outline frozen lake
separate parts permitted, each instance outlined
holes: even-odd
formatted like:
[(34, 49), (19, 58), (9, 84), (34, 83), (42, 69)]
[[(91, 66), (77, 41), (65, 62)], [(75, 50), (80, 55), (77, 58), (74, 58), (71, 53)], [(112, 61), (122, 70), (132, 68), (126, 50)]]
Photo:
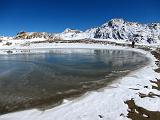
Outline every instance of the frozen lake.
[(1, 55), (0, 58), (0, 113), (2, 114), (14, 111), (27, 109), (34, 108), (43, 108), (52, 107), (57, 104), (61, 103), (64, 98), (74, 97), (83, 93), (90, 90), (95, 90), (102, 87), (106, 86), (110, 82), (117, 78), (125, 75), (131, 71), (139, 68), (147, 64), (150, 61), (143, 54), (130, 51), (116, 50), (105, 50), (83, 49), (57, 49), (53, 50), (48, 50), (48, 52), (40, 54), (30, 54), (8, 55)]

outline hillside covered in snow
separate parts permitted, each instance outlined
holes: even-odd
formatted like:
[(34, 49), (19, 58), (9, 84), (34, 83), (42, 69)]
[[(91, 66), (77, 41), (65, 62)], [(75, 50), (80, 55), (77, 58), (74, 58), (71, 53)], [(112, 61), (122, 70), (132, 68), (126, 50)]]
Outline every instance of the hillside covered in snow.
[[(17, 33), (17, 35), (12, 38), (15, 39), (27, 39), (40, 38), (56, 40), (69, 40), (88, 39), (111, 39), (117, 41), (115, 40), (133, 41), (133, 40), (137, 42), (138, 43), (150, 43), (148, 44), (156, 43), (160, 43), (160, 23), (141, 24), (136, 22), (129, 22), (125, 21), (122, 19), (111, 19), (111, 20), (98, 27), (96, 27), (89, 29), (85, 31), (74, 30), (70, 29), (67, 28), (64, 32), (60, 33), (56, 33), (38, 32), (21, 32)], [(0, 38), (1, 39), (3, 39), (3, 37)]]

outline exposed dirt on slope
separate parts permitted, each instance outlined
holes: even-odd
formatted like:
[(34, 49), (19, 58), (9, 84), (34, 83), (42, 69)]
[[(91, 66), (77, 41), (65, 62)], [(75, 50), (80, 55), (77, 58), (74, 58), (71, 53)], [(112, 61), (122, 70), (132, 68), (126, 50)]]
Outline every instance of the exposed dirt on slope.
[(160, 112), (150, 111), (136, 105), (133, 99), (132, 99), (130, 100), (129, 100), (125, 102), (128, 106), (129, 108), (128, 112), (129, 112), (127, 116), (129, 118), (133, 120), (160, 120)]

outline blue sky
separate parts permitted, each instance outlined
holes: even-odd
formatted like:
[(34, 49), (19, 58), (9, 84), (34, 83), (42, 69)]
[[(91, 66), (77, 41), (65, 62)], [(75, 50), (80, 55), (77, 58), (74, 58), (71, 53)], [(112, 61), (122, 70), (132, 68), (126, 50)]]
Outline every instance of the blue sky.
[(128, 21), (135, 21), (143, 23), (160, 22), (160, 0), (0, 0), (0, 35), (4, 35), (11, 36), (15, 34), (20, 31), (35, 31), (42, 32), (40, 31), (51, 32), (62, 32), (66, 28), (85, 30), (92, 27), (100, 25), (109, 20), (113, 18), (123, 18)]

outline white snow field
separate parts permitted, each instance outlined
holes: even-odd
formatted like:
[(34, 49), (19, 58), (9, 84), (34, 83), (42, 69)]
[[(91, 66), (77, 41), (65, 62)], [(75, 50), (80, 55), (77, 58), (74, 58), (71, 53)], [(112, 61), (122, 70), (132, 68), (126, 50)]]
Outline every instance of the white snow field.
[[(0, 116), (0, 120), (127, 120), (128, 106), (124, 102), (133, 98), (135, 102), (135, 104), (148, 110), (153, 111), (160, 111), (160, 98), (155, 96), (154, 98), (145, 97), (143, 99), (139, 97), (138, 93), (142, 93), (147, 94), (151, 92), (156, 93), (154, 94), (160, 95), (160, 91), (156, 90), (157, 89), (152, 89), (152, 85), (155, 85), (150, 82), (150, 80), (156, 81), (155, 77), (156, 78), (160, 79), (160, 75), (153, 70), (156, 68), (155, 61), (156, 59), (148, 52), (142, 50), (129, 48), (130, 47), (121, 47), (109, 45), (94, 44), (72, 43), (51, 43), (53, 44), (45, 43), (41, 43), (37, 44), (32, 44), (28, 46), (23, 46), (14, 44), (10, 46), (1, 46), (0, 54), (7, 54), (2, 50), (7, 49), (11, 49), (15, 51), (12, 53), (19, 53), (16, 49), (26, 49), (37, 50), (37, 51), (41, 49), (41, 51), (45, 52), (45, 49), (66, 48), (70, 48), (103, 49), (113, 49), (130, 50), (143, 53), (150, 58), (150, 64), (144, 67), (132, 72), (126, 76), (118, 79), (109, 85), (104, 88), (90, 92), (88, 92), (82, 96), (78, 98), (72, 99), (74, 100), (69, 99), (65, 99), (62, 105), (60, 105), (51, 109), (46, 110), (42, 111), (35, 109), (28, 110), (2, 115)], [(148, 86), (147, 88), (143, 86)]]

